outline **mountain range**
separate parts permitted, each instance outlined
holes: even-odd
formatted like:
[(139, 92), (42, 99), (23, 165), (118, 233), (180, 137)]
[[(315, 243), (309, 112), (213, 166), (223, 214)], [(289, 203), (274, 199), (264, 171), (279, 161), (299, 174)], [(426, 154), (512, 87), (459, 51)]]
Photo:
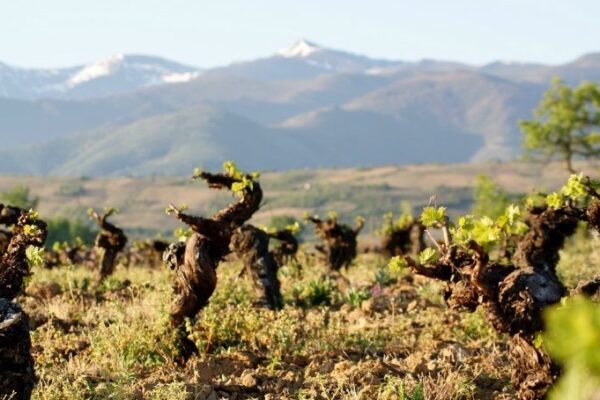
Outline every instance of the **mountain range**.
[(314, 167), (372, 166), (390, 164), (507, 160), (519, 156), (521, 141), (517, 120), (529, 117), (553, 76), (560, 76), (572, 85), (584, 80), (600, 81), (600, 53), (588, 54), (563, 65), (545, 65), (530, 63), (498, 62), (477, 66), (447, 61), (425, 60), (414, 62), (383, 60), (326, 48), (305, 40), (301, 40), (290, 47), (263, 58), (210, 69), (202, 69), (151, 56), (119, 54), (91, 64), (61, 69), (37, 70), (0, 65), (0, 173), (79, 176), (147, 175), (151, 174), (186, 175), (195, 167), (218, 168), (224, 159), (235, 159), (242, 168), (268, 170)]

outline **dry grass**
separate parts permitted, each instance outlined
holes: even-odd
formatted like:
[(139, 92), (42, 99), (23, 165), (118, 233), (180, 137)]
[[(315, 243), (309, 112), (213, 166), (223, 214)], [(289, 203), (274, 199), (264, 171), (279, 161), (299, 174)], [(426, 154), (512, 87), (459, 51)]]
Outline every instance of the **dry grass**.
[[(296, 268), (284, 267), (280, 274), (287, 306), (278, 313), (254, 307), (251, 283), (236, 278), (240, 266), (235, 262), (224, 263), (219, 269), (219, 285), (210, 305), (190, 328), (190, 335), (202, 351), (182, 369), (172, 362), (173, 344), (170, 333), (166, 329), (172, 272), (135, 267), (128, 270), (121, 268), (102, 288), (93, 287), (93, 273), (80, 267), (65, 267), (53, 270), (36, 270), (26, 298), (22, 299), (35, 327), (32, 337), (39, 381), (34, 399), (185, 399), (226, 398), (317, 399), (438, 399), (507, 398), (512, 395), (509, 384), (504, 341), (489, 328), (480, 314), (462, 315), (447, 309), (441, 302), (438, 285), (430, 281), (388, 271), (384, 261), (373, 255), (363, 255), (346, 275), (347, 279), (327, 280), (325, 268), (319, 264), (305, 264), (302, 277)], [(41, 290), (52, 283), (58, 284), (61, 290)], [(367, 296), (355, 296), (359, 292), (372, 294)]]
[[(35, 328), (32, 334), (38, 382), (33, 399), (213, 399), (218, 398), (327, 399), (511, 399), (515, 395), (510, 386), (505, 338), (496, 334), (485, 321), (481, 313), (468, 314), (451, 311), (442, 302), (439, 283), (389, 270), (382, 259), (374, 255), (361, 255), (353, 267), (340, 279), (328, 278), (326, 269), (310, 257), (304, 257), (302, 273), (296, 266), (286, 266), (279, 271), (286, 302), (285, 309), (277, 313), (253, 306), (254, 294), (250, 281), (236, 279), (241, 265), (232, 260), (220, 266), (218, 288), (209, 305), (189, 328), (189, 335), (202, 351), (182, 368), (172, 362), (173, 342), (170, 332), (166, 331), (172, 272), (161, 269), (155, 270), (139, 266), (129, 269), (121, 268), (101, 287), (94, 287), (94, 273), (81, 267), (64, 267), (52, 270), (35, 270), (27, 295), (21, 299)], [(582, 235), (570, 242), (563, 252), (559, 271), (572, 288), (582, 277), (597, 276), (600, 272), (598, 238)]]

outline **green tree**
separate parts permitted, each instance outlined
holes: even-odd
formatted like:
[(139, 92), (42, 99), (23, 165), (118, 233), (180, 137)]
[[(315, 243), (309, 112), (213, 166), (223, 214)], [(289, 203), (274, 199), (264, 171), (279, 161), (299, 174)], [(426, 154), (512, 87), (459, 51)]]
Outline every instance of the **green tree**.
[(488, 216), (494, 219), (499, 217), (511, 203), (509, 194), (488, 176), (482, 174), (477, 176), (473, 196), (473, 203), (471, 212), (477, 216)]
[(39, 197), (32, 197), (29, 188), (22, 185), (18, 185), (7, 191), (0, 193), (0, 202), (4, 203), (8, 205), (21, 208), (27, 210), (32, 209), (36, 209), (38, 205), (39, 201)]
[(595, 83), (583, 82), (577, 87), (573, 88), (568, 86), (558, 78), (554, 78), (551, 87), (544, 95), (539, 106), (534, 112), (534, 120), (519, 121), (519, 125), (524, 134), (524, 148), (527, 154), (542, 154), (550, 158), (558, 156), (566, 162), (566, 166), (570, 174), (574, 172), (572, 161), (574, 157), (580, 156), (588, 158), (595, 157), (600, 154), (600, 132), (597, 131), (600, 126), (600, 89)]
[(96, 229), (89, 223), (76, 219), (72, 220), (64, 217), (58, 217), (47, 220), (48, 226), (48, 236), (46, 242), (47, 246), (51, 248), (55, 242), (64, 242), (73, 243), (78, 237), (84, 243), (91, 246), (97, 233)]

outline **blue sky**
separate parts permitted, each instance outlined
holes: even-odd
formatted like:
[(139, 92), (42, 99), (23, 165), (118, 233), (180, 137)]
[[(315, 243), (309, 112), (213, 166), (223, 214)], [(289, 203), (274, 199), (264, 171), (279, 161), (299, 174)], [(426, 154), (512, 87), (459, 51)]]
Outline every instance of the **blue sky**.
[(59, 67), (89, 62), (116, 53), (138, 53), (159, 55), (200, 67), (208, 67), (269, 55), (280, 48), (290, 46), (297, 38), (305, 38), (326, 46), (383, 58), (410, 60), (426, 58), (453, 60), (481, 64), (498, 59), (555, 63), (569, 61), (586, 52), (600, 51), (600, 0), (418, 0), (376, 0), (364, 1), (342, 0), (9, 0), (0, 0), (0, 62), (29, 67)]

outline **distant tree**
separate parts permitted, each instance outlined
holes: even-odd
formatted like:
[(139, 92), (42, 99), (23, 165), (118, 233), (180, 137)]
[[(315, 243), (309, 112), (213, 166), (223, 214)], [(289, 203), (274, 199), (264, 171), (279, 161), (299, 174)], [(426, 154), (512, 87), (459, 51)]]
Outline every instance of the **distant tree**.
[(22, 185), (18, 185), (7, 191), (0, 193), (0, 202), (4, 203), (11, 206), (21, 208), (25, 210), (36, 209), (38, 205), (39, 201), (39, 197), (31, 197), (30, 189), (27, 187)]
[(84, 244), (89, 245), (93, 244), (97, 231), (90, 223), (84, 222), (79, 219), (70, 219), (63, 217), (57, 217), (47, 220), (48, 226), (48, 236), (46, 242), (47, 246), (51, 248), (55, 242), (63, 242), (74, 243), (78, 237)]
[(511, 203), (509, 193), (501, 187), (488, 176), (482, 174), (477, 176), (473, 196), (473, 203), (471, 212), (477, 216), (488, 216), (492, 218), (497, 218), (502, 215), (509, 204)]
[(534, 112), (534, 119), (525, 121), (519, 121), (520, 127), (524, 134), (524, 148), (527, 153), (534, 154), (543, 154), (550, 158), (557, 155), (565, 161), (569, 172), (574, 173), (572, 162), (574, 157), (580, 156), (590, 158), (600, 155), (600, 104), (600, 90), (597, 84), (589, 82), (583, 82), (576, 88), (568, 87), (560, 78), (554, 78), (550, 89), (545, 93), (539, 106)]

